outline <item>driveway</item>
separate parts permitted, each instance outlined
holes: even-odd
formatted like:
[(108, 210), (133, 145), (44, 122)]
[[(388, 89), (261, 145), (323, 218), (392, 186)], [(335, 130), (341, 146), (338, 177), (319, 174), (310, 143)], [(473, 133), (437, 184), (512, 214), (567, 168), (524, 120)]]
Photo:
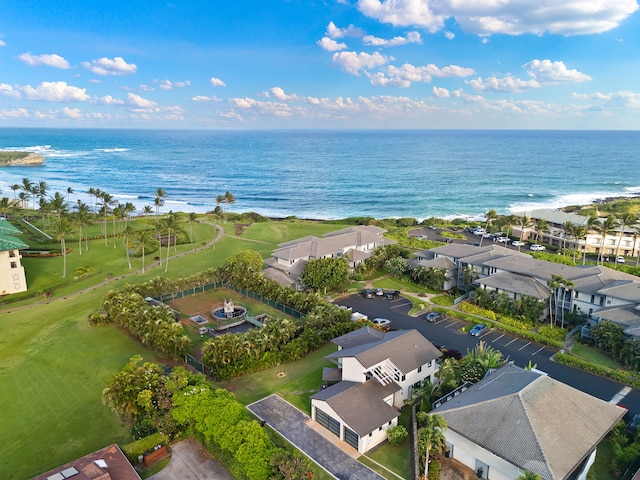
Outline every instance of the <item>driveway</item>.
[(234, 480), (230, 473), (214, 459), (210, 455), (196, 439), (188, 439), (176, 443), (171, 446), (171, 459), (168, 465), (161, 471), (148, 478), (152, 480)]
[[(309, 417), (277, 395), (273, 394), (248, 406), (251, 411), (319, 465), (339, 480), (384, 480), (384, 478), (356, 460), (313, 429), (308, 425)], [(340, 441), (336, 436), (335, 441)]]

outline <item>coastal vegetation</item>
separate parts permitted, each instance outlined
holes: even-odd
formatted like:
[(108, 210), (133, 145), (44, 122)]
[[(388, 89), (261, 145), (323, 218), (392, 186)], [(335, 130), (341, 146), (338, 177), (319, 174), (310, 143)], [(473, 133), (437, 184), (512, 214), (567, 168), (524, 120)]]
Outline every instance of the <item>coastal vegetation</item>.
[[(185, 289), (197, 289), (207, 282), (220, 281), (234, 284), (291, 306), (305, 314), (305, 321), (280, 319), (266, 326), (267, 339), (245, 334), (197, 345), (210, 372), (244, 404), (256, 395), (277, 390), (296, 405), (308, 410), (308, 391), (315, 388), (325, 353), (322, 346), (331, 338), (355, 327), (343, 312), (329, 304), (318, 293), (295, 293), (260, 278), (261, 263), (280, 243), (309, 234), (321, 235), (349, 224), (377, 224), (385, 227), (400, 244), (379, 250), (346, 280), (376, 279), (380, 285), (412, 294), (412, 300), (423, 306), (419, 293), (441, 293), (444, 271), (409, 269), (405, 263), (411, 252), (430, 246), (406, 233), (420, 223), (413, 219), (376, 220), (360, 218), (328, 223), (293, 219), (274, 221), (254, 213), (235, 214), (221, 200), (218, 211), (203, 216), (144, 209), (137, 213), (126, 204), (118, 204), (107, 194), (94, 188), (90, 205), (74, 200), (72, 191), (50, 193), (47, 185), (24, 180), (6, 200), (5, 214), (24, 231), (32, 250), (22, 258), (29, 281), (29, 292), (0, 298), (4, 321), (0, 326), (3, 347), (0, 362), (5, 388), (0, 396), (0, 445), (5, 446), (7, 479), (27, 478), (110, 442), (127, 443), (133, 438), (131, 428), (142, 433), (151, 423), (132, 419), (132, 411), (119, 420), (99, 401), (104, 387), (113, 388), (110, 378), (124, 367), (134, 369), (148, 362), (177, 365), (185, 352), (194, 349), (194, 337), (184, 330), (168, 308), (149, 309), (144, 298)], [(578, 319), (560, 317), (553, 329), (539, 325), (538, 305), (513, 305), (498, 297), (453, 309), (453, 295), (443, 295), (438, 310), (470, 321), (484, 320), (496, 328), (561, 348), (560, 327), (574, 324)], [(469, 352), (463, 363), (443, 362), (443, 391), (465, 379), (473, 379), (501, 358), (485, 346), (483, 352)], [(287, 364), (288, 379), (257, 388), (236, 375), (283, 368), (282, 363), (312, 358), (314, 376), (293, 376), (295, 362)], [(178, 415), (171, 425), (182, 432), (198, 432), (205, 443), (219, 433), (198, 430), (198, 419)], [(245, 461), (234, 456), (243, 445), (226, 444), (226, 436), (210, 444), (213, 451), (237, 466)], [(345, 286), (343, 271), (337, 271), (335, 282), (314, 284), (312, 289), (331, 296), (346, 288), (359, 289), (362, 283)], [(624, 362), (625, 355), (636, 347), (612, 342), (608, 354), (630, 369), (638, 366)], [(632, 384), (636, 378), (632, 372), (625, 376), (579, 364), (583, 368)], [(175, 370), (185, 389), (201, 381)], [(262, 436), (254, 438), (271, 454), (281, 446), (271, 438), (275, 450)], [(491, 227), (505, 229), (516, 221), (497, 217)], [(136, 398), (137, 410), (149, 405), (147, 393)], [(557, 359), (576, 365), (575, 357), (564, 354)], [(266, 472), (265, 463), (251, 466), (253, 472)], [(206, 395), (217, 398), (217, 389), (207, 387)], [(308, 278), (322, 278), (323, 274), (310, 270)], [(233, 398), (221, 394), (232, 410)], [(610, 332), (602, 338), (617, 339), (617, 332)], [(317, 265), (318, 271), (336, 266)], [(105, 395), (108, 407), (116, 404)], [(91, 423), (92, 429), (76, 428)], [(243, 423), (251, 433), (255, 427)], [(159, 203), (167, 196), (156, 195)], [(448, 377), (453, 369), (458, 377)], [(135, 359), (134, 367), (126, 363)]]

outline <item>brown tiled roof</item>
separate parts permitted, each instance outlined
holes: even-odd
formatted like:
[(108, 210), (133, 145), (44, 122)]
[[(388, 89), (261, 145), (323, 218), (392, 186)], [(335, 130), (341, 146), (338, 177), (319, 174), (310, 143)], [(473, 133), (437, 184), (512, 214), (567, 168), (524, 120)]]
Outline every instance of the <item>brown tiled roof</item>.
[[(66, 477), (61, 472), (71, 472), (74, 468), (78, 473), (70, 477), (73, 480), (140, 480), (140, 477), (121, 450), (116, 444), (112, 445), (75, 460), (50, 471), (34, 477), (33, 480), (61, 480)], [(99, 465), (101, 459), (107, 465), (104, 467)]]

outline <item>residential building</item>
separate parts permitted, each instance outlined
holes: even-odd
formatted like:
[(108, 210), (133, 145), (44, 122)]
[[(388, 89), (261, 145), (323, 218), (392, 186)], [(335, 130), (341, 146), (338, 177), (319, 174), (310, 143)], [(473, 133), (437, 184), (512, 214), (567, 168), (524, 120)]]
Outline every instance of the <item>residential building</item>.
[(26, 276), (24, 268), (21, 264), (21, 259), (20, 250), (29, 247), (15, 235), (20, 235), (22, 232), (5, 219), (0, 219), (0, 296), (22, 292), (27, 290)]
[[(511, 299), (516, 300), (524, 296), (533, 297), (549, 304), (549, 298), (553, 296), (555, 317), (563, 311), (587, 315), (591, 326), (605, 321), (621, 325), (626, 335), (640, 337), (640, 278), (626, 273), (599, 265), (595, 266), (571, 266), (536, 259), (527, 254), (493, 244), (485, 247), (480, 247), (464, 244), (449, 244), (414, 254), (419, 259), (446, 257), (457, 266), (456, 278), (459, 285), (464, 286), (465, 271), (472, 271), (475, 277), (474, 284), (480, 288), (506, 293)], [(564, 285), (551, 290), (548, 284), (555, 278), (564, 279)], [(588, 330), (582, 333), (588, 335)]]
[(598, 399), (551, 378), (542, 372), (534, 370), (524, 370), (509, 363), (489, 375), (457, 396), (435, 408), (431, 413), (440, 415), (448, 424), (445, 431), (447, 454), (476, 472), (478, 477), (496, 480), (512, 480), (528, 470), (539, 475), (544, 480), (576, 479), (583, 480), (595, 459), (596, 447), (627, 411), (623, 408)]
[[(618, 255), (635, 257), (640, 254), (640, 224), (633, 225), (619, 226), (604, 236), (592, 227), (587, 233), (586, 237), (579, 239), (573, 238), (565, 229), (565, 224), (570, 223), (576, 226), (587, 226), (589, 217), (550, 209), (539, 209), (518, 214), (521, 218), (524, 214), (534, 221), (545, 220), (548, 226), (547, 231), (541, 232), (537, 241), (560, 248), (565, 248), (573, 249), (588, 253), (596, 253), (608, 256)], [(521, 226), (515, 225), (513, 229), (513, 236), (527, 240), (534, 241), (538, 233), (534, 227), (528, 227), (523, 230)], [(598, 218), (601, 225), (607, 218)]]
[(303, 289), (300, 279), (304, 268), (309, 260), (314, 259), (347, 257), (351, 269), (361, 262), (370, 257), (375, 248), (395, 243), (395, 241), (384, 238), (385, 229), (375, 226), (354, 226), (325, 234), (322, 238), (309, 236), (279, 244), (272, 257), (264, 261), (268, 268), (263, 272), (269, 277), (274, 279), (284, 286), (291, 286), (297, 289)]
[(386, 439), (386, 430), (397, 424), (398, 410), (412, 396), (413, 388), (420, 386), (426, 378), (435, 383), (435, 376), (442, 353), (416, 330), (381, 332), (371, 327), (364, 327), (332, 340), (339, 349), (326, 357), (336, 361), (339, 367), (333, 371), (326, 368), (322, 375), (325, 381), (339, 379), (339, 382), (325, 388), (311, 397), (312, 418), (337, 436), (362, 453), (366, 452)]
[(134, 468), (116, 443), (109, 446), (37, 476), (32, 480), (64, 480), (70, 478), (74, 480), (140, 480), (140, 477)]

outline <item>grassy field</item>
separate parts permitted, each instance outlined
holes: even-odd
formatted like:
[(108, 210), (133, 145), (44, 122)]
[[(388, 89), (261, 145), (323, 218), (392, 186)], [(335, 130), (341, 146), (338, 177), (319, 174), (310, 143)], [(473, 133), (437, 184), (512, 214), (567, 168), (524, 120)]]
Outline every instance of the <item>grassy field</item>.
[[(221, 265), (232, 252), (251, 249), (268, 256), (277, 242), (303, 235), (317, 235), (343, 227), (311, 223), (302, 225), (285, 222), (272, 227), (261, 223), (255, 233), (250, 226), (241, 237), (225, 237), (215, 245), (193, 254), (192, 250), (213, 239), (214, 226), (203, 223), (193, 225), (194, 243), (171, 248), (171, 255), (181, 255), (170, 260), (167, 274), (164, 265), (152, 265), (154, 253), (145, 259), (147, 271), (140, 274), (142, 258), (132, 258), (133, 271), (128, 269), (124, 247), (110, 237), (106, 247), (102, 238), (89, 241), (89, 251), (79, 255), (76, 243), (70, 242), (71, 252), (67, 257), (67, 279), (62, 278), (62, 257), (38, 258), (23, 258), (30, 292), (39, 292), (36, 296), (18, 301), (0, 303), (0, 421), (0, 477), (4, 480), (22, 479), (31, 477), (112, 443), (130, 442), (129, 427), (101, 403), (101, 393), (109, 377), (123, 367), (131, 356), (139, 353), (147, 360), (163, 361), (123, 331), (113, 327), (90, 327), (86, 317), (98, 308), (102, 298), (108, 291), (128, 283), (140, 283), (157, 276), (177, 278)], [(294, 374), (296, 367), (287, 366), (287, 375), (276, 385), (243, 384), (243, 379), (237, 379), (236, 393), (244, 398), (271, 392), (270, 387), (281, 387), (301, 406), (312, 387)], [(73, 282), (74, 270), (89, 267), (96, 273), (92, 276)], [(320, 351), (314, 358), (318, 365), (327, 363)], [(233, 223), (223, 224), (226, 233), (234, 235)], [(53, 248), (57, 244), (39, 244), (39, 248)], [(93, 233), (99, 233), (100, 225), (92, 225)], [(51, 290), (51, 298), (44, 298), (46, 290)], [(315, 378), (321, 378), (321, 365)]]

